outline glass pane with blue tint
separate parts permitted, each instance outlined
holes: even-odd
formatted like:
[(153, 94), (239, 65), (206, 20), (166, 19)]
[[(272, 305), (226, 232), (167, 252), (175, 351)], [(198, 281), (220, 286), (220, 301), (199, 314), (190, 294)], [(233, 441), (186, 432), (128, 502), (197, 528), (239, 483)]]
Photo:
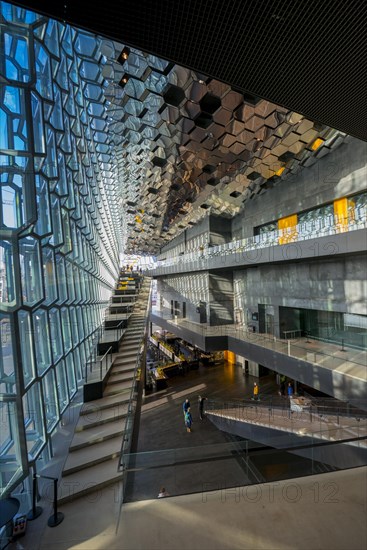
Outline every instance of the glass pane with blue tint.
[(43, 266), (43, 270), (45, 285), (45, 291), (46, 295), (45, 304), (49, 305), (57, 300), (58, 296), (57, 291), (56, 278), (55, 255), (52, 249), (43, 246), (42, 252)]
[(33, 345), (33, 330), (31, 322), (31, 314), (27, 311), (20, 310), (18, 313), (18, 320), (20, 339), (20, 344), (22, 361), (23, 381), (26, 388), (34, 379), (36, 375), (35, 366), (35, 361)]
[(51, 100), (53, 99), (53, 89), (50, 84), (51, 80), (51, 66), (50, 57), (48, 53), (42, 44), (36, 40), (35, 43), (35, 55), (36, 81), (36, 88), (38, 92), (43, 98)]
[(50, 205), (48, 187), (48, 183), (46, 179), (40, 174), (35, 175), (36, 190), (37, 194), (36, 198), (37, 202), (37, 222), (35, 226), (34, 232), (40, 236), (44, 236), (50, 234), (52, 230), (51, 226)]
[(66, 274), (65, 269), (65, 261), (63, 257), (57, 254), (56, 255), (56, 260), (57, 278), (58, 282), (59, 298), (58, 303), (61, 304), (66, 303), (68, 299), (67, 286)]
[(58, 399), (54, 369), (50, 369), (45, 375), (42, 380), (46, 421), (47, 432), (50, 433), (56, 425), (59, 419), (59, 412)]
[(71, 350), (72, 346), (71, 323), (69, 315), (69, 309), (65, 307), (61, 309), (61, 318), (62, 330), (64, 345), (65, 354), (69, 352)]
[(36, 94), (32, 92), (31, 96), (31, 100), (33, 123), (34, 149), (37, 155), (44, 155), (46, 151), (44, 127), (42, 107), (42, 103)]
[(79, 347), (75, 349), (73, 353), (74, 357), (74, 362), (77, 382), (81, 382), (81, 381), (83, 377), (82, 365), (80, 357), (80, 349)]
[(69, 395), (70, 401), (76, 393), (77, 391), (77, 385), (74, 364), (74, 358), (73, 353), (69, 353), (66, 357), (65, 359), (67, 375), (68, 383)]
[(23, 474), (22, 464), (21, 447), (19, 438), (17, 405), (14, 400), (0, 401), (1, 428), (0, 433), (0, 461), (1, 465), (0, 488), (0, 496), (3, 497), (4, 493), (8, 492), (9, 488), (14, 487), (21, 478)]
[(79, 339), (82, 340), (85, 338), (86, 334), (86, 333), (84, 330), (84, 324), (83, 320), (82, 307), (84, 306), (78, 306), (76, 309), (78, 323), (77, 327), (78, 329)]
[(57, 385), (57, 389), (59, 401), (60, 413), (61, 415), (67, 406), (69, 402), (69, 394), (65, 366), (64, 360), (61, 360), (58, 364), (55, 369), (56, 373)]
[(17, 32), (13, 29), (12, 33), (8, 32), (4, 32), (4, 45), (5, 67), (5, 74), (7, 79), (25, 83), (30, 81), (29, 65), (28, 42), (29, 38), (26, 30)]
[(43, 296), (42, 279), (42, 273), (39, 242), (30, 236), (19, 241), (19, 256), (21, 275), (23, 305), (31, 306), (42, 300)]
[(51, 344), (53, 360), (53, 364), (56, 364), (63, 355), (64, 353), (63, 342), (63, 338), (61, 330), (60, 318), (59, 309), (54, 308), (49, 311), (49, 319), (51, 338)]
[(58, 197), (52, 194), (51, 195), (51, 210), (52, 216), (53, 234), (50, 242), (56, 247), (63, 244), (63, 235), (61, 218), (60, 201)]
[(68, 303), (70, 304), (74, 302), (75, 300), (75, 294), (74, 277), (73, 266), (70, 261), (65, 260), (66, 274), (68, 286), (68, 292), (69, 298)]
[(69, 215), (65, 208), (61, 208), (61, 215), (62, 225), (63, 229), (64, 243), (60, 250), (65, 255), (71, 252), (72, 250), (71, 234), (70, 227)]
[(0, 313), (0, 333), (1, 337), (0, 356), (0, 392), (3, 394), (16, 394), (14, 364), (14, 329), (11, 316), (3, 313)]
[(2, 240), (0, 243), (0, 303), (4, 306), (14, 306), (16, 298), (13, 259), (14, 261), (13, 247), (9, 241)]
[(2, 104), (2, 109), (7, 118), (7, 133), (3, 132), (0, 132), (0, 149), (4, 149), (20, 151), (28, 151), (28, 137), (27, 124), (25, 114), (24, 90), (23, 89), (10, 86), (3, 86), (0, 90), (0, 104)]
[(36, 355), (38, 376), (41, 376), (46, 369), (50, 367), (51, 363), (51, 357), (50, 338), (48, 316), (47, 312), (43, 309), (39, 309), (33, 313), (33, 317), (34, 339)]
[(42, 407), (41, 384), (40, 382), (35, 382), (27, 391), (23, 397), (24, 425), (26, 434), (26, 438), (28, 455), (30, 460), (35, 459), (41, 450), (45, 443), (45, 426)]

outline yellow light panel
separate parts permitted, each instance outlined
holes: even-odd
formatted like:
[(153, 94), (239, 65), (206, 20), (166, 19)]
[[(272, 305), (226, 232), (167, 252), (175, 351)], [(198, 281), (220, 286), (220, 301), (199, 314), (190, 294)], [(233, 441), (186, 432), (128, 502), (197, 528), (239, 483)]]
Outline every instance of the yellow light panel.
[(275, 173), (276, 176), (281, 176), (282, 172), (283, 173), (285, 169), (285, 167), (282, 167), (278, 169)]
[(322, 138), (317, 138), (313, 143), (311, 147), (312, 150), (315, 151), (324, 143), (324, 140), (320, 139)]

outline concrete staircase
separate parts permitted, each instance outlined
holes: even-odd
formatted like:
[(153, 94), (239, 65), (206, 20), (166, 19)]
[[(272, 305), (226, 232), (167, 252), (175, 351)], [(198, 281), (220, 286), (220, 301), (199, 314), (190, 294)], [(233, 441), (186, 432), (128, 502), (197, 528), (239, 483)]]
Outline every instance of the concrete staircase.
[(145, 325), (150, 284), (150, 278), (145, 278), (136, 300), (133, 312), (111, 369), (107, 383), (101, 399), (84, 403), (64, 467), (58, 490), (58, 503), (62, 504), (78, 498), (121, 480), (121, 473), (117, 471), (122, 442), (122, 436), (125, 427), (131, 390), (134, 379), (137, 359), (142, 342), (142, 337)]

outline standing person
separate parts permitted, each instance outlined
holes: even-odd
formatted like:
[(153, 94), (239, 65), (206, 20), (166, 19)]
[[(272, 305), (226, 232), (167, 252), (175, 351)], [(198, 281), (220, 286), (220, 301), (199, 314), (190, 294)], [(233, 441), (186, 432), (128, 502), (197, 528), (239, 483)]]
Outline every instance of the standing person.
[(187, 411), (190, 407), (190, 403), (188, 398), (185, 398), (187, 399), (183, 402), (182, 409), (183, 407), (183, 411), (184, 417)]
[(291, 382), (288, 383), (287, 391), (288, 397), (291, 397), (293, 394), (293, 388)]
[(259, 398), (259, 387), (257, 383), (255, 382), (254, 381), (253, 394), (253, 400), (258, 400)]
[(203, 397), (199, 395), (198, 400), (198, 404), (200, 420), (203, 420), (204, 414), (204, 402), (206, 399), (206, 397)]
[(185, 425), (188, 433), (189, 432), (193, 431), (191, 430), (193, 419), (192, 421), (192, 416), (190, 411), (190, 407), (189, 407), (186, 412), (185, 415)]

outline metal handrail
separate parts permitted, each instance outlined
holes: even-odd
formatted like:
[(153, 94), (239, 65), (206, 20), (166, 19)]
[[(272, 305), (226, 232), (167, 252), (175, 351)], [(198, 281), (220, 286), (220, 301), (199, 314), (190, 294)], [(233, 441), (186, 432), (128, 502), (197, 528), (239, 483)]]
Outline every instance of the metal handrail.
[[(152, 288), (152, 284), (150, 284), (146, 310), (146, 321), (139, 334), (141, 337), (143, 348), (138, 354), (137, 357), (134, 372), (134, 377), (129, 399), (127, 415), (125, 423), (125, 428), (123, 434), (118, 468), (119, 472), (124, 470), (124, 466), (123, 461), (125, 454), (129, 452), (131, 445), (131, 434), (135, 416), (136, 404), (137, 380), (137, 374), (140, 367), (140, 372), (142, 375), (143, 383), (145, 379), (145, 362), (144, 358), (146, 353), (146, 338), (145, 338), (149, 320), (149, 316), (148, 313), (151, 302)], [(122, 503), (124, 498), (122, 494)]]
[[(338, 221), (331, 216), (307, 222), (303, 222), (291, 228), (271, 231), (262, 234), (249, 237), (202, 249), (198, 248), (189, 251), (184, 254), (178, 253), (163, 260), (157, 260), (151, 270), (168, 267), (176, 264), (208, 258), (220, 254), (221, 256), (234, 253), (272, 246), (307, 240), (325, 236), (334, 235), (345, 232), (367, 228), (367, 217), (363, 216), (357, 220), (348, 222), (348, 226), (341, 228)], [(282, 243), (282, 238), (287, 241)]]
[[(270, 416), (279, 411), (285, 412), (290, 417), (292, 413), (290, 405), (290, 398), (285, 396), (273, 396), (261, 395), (260, 400), (254, 400), (250, 398), (226, 401), (221, 401), (209, 399), (205, 400), (205, 408), (207, 411), (220, 409), (224, 410), (229, 409), (236, 409), (257, 408), (268, 412)], [(335, 416), (338, 425), (340, 425), (342, 419), (353, 419), (358, 422), (361, 420), (367, 420), (367, 412), (352, 406), (347, 402), (339, 402), (332, 398), (328, 399), (320, 398), (306, 397), (310, 403), (308, 408), (303, 411), (309, 415), (310, 422), (321, 417)]]
[[(332, 360), (332, 365), (328, 368), (335, 368), (346, 362), (366, 368), (366, 363), (351, 358), (346, 354), (342, 356), (338, 355), (338, 351), (345, 351), (348, 349), (354, 349), (348, 343), (344, 342), (339, 343), (340, 348), (333, 350), (329, 353), (323, 350), (314, 349), (307, 344), (313, 343), (307, 340), (280, 338), (271, 334), (254, 332), (243, 326), (238, 326), (234, 324), (212, 326), (208, 326), (183, 319), (178, 319), (178, 324), (172, 320), (172, 316), (169, 312), (169, 307), (164, 311), (152, 309), (152, 314), (164, 319), (171, 320), (172, 323), (187, 330), (192, 330), (203, 337), (224, 336), (231, 337), (246, 342), (269, 348), (276, 352), (300, 359), (319, 365), (327, 366), (327, 361)], [(310, 334), (307, 339), (316, 340)], [(330, 342), (331, 346), (337, 344)]]

